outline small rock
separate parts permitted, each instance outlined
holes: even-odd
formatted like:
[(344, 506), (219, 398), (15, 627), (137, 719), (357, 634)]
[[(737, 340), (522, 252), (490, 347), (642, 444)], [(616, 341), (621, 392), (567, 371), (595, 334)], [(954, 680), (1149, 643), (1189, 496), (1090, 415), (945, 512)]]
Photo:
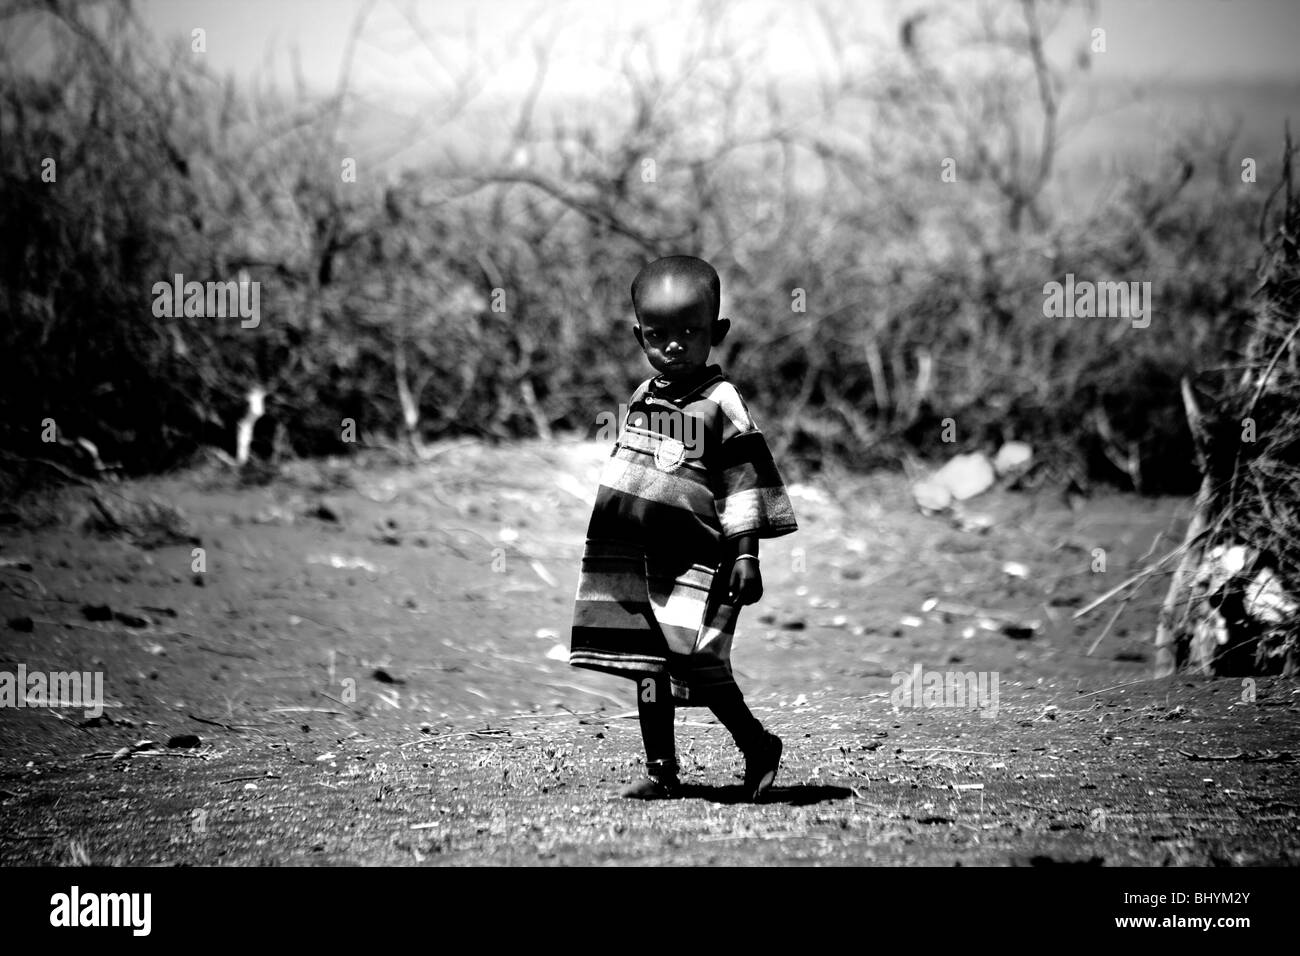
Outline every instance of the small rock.
[(945, 511), (954, 501), (962, 501), (982, 493), (994, 484), (995, 475), (992, 463), (981, 453), (975, 453), (955, 456), (931, 476), (914, 484), (912, 490), (913, 496), (922, 511), (933, 512)]
[(148, 627), (151, 622), (145, 617), (125, 612), (113, 612), (112, 617), (126, 626), (134, 628), (141, 628)]
[(128, 758), (135, 753), (147, 751), (156, 750), (158, 746), (156, 742), (148, 739), (143, 739), (129, 747), (124, 747), (115, 752), (112, 759), (119, 760)]
[(805, 629), (806, 625), (804, 620), (796, 618), (785, 621), (780, 626), (782, 629), (787, 630), (800, 631)]
[(32, 618), (28, 616), (20, 616), (8, 619), (7, 623), (9, 628), (15, 631), (29, 633), (33, 631), (34, 627), (34, 622)]
[(327, 522), (338, 523), (340, 519), (337, 513), (326, 504), (321, 502), (314, 507), (310, 509), (306, 512), (306, 516), (312, 518)]
[(100, 605), (87, 604), (82, 606), (81, 612), (86, 619), (90, 621), (107, 621), (113, 619), (113, 612), (110, 606), (106, 604)]
[(1018, 623), (1008, 622), (1002, 625), (1002, 633), (1009, 638), (1020, 640), (1032, 639), (1038, 627), (1038, 622), (1030, 622)]
[(1000, 476), (1017, 473), (1026, 470), (1032, 461), (1033, 455), (1032, 447), (1026, 443), (1017, 441), (1010, 441), (1005, 443), (1000, 447), (993, 460), (993, 467)]
[(375, 668), (372, 673), (372, 678), (382, 683), (391, 684), (405, 684), (406, 682), (404, 678), (397, 677), (382, 668)]
[(995, 522), (991, 515), (983, 514), (966, 514), (954, 514), (953, 519), (958, 530), (978, 534), (987, 534), (994, 526)]
[(193, 748), (201, 746), (201, 741), (198, 735), (190, 733), (172, 735), (167, 742), (167, 748)]
[(934, 481), (926, 480), (920, 481), (913, 485), (912, 492), (914, 499), (923, 512), (941, 512), (947, 509), (952, 503), (952, 494), (946, 487)]

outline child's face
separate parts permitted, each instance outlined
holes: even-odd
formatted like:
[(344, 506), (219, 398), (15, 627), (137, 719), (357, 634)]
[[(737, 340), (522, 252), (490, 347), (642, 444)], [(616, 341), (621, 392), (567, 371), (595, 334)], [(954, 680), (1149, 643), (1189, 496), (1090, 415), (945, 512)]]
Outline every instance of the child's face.
[(679, 282), (665, 281), (643, 291), (637, 304), (638, 325), (633, 330), (651, 366), (669, 381), (687, 378), (705, 366), (712, 346), (721, 343), (730, 325), (726, 320), (714, 320), (710, 304), (705, 296)]

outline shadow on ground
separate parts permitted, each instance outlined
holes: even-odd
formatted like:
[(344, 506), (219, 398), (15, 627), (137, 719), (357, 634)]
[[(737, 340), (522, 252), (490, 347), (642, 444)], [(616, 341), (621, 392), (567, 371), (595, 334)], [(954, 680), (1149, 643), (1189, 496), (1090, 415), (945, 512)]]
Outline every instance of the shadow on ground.
[(850, 788), (825, 785), (804, 785), (774, 786), (757, 801), (753, 801), (743, 786), (723, 786), (687, 785), (682, 788), (682, 799), (699, 799), (718, 804), (728, 805), (758, 803), (767, 805), (774, 804), (783, 804), (791, 806), (807, 806), (824, 802), (853, 798), (853, 792)]

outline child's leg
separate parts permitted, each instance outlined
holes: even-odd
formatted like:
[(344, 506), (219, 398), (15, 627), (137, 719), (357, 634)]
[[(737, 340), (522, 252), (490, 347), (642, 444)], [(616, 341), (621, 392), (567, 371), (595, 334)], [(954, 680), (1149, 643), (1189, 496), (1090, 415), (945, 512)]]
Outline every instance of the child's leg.
[(763, 726), (749, 709), (738, 687), (734, 687), (734, 691), (710, 704), (710, 710), (731, 734), (740, 750), (744, 753), (752, 752), (764, 741), (766, 732)]
[(729, 731), (745, 757), (745, 789), (754, 800), (759, 799), (773, 784), (779, 767), (783, 750), (783, 743), (777, 736), (767, 731), (748, 708), (738, 687), (711, 703), (710, 709)]
[(665, 676), (642, 678), (638, 680), (638, 716), (646, 753), (647, 769), (650, 776), (661, 779), (675, 779), (678, 771), (675, 754), (674, 723), (675, 709), (669, 679)]

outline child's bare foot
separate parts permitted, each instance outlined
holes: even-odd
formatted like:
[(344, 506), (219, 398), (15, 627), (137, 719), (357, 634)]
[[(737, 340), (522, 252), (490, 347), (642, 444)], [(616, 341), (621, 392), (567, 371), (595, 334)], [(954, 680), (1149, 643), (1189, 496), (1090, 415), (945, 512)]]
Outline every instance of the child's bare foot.
[(745, 789), (752, 801), (758, 801), (774, 782), (779, 766), (783, 750), (783, 744), (780, 738), (775, 735), (765, 731), (761, 742), (752, 750), (745, 753)]
[(681, 796), (679, 783), (675, 778), (663, 779), (648, 776), (624, 789), (620, 792), (621, 797), (630, 799), (653, 800), (676, 799)]
[(647, 761), (647, 777), (623, 789), (620, 794), (623, 798), (648, 800), (667, 799), (675, 799), (681, 797), (681, 786), (679, 782), (675, 763), (664, 760)]

